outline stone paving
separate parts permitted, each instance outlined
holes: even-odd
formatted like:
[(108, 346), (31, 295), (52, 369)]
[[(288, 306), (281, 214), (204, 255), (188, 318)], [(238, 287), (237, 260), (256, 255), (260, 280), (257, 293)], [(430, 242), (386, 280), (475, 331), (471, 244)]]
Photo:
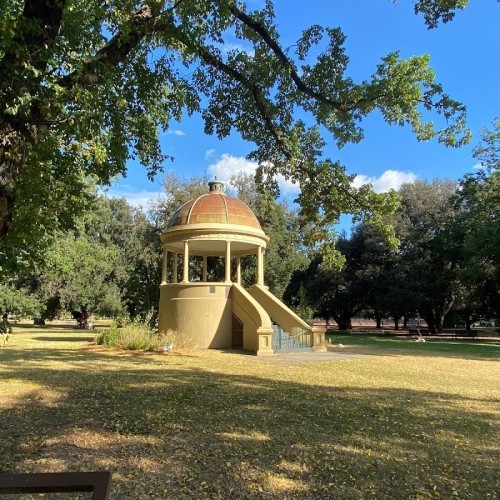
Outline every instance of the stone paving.
[(283, 363), (286, 364), (298, 364), (314, 362), (322, 362), (341, 361), (343, 360), (365, 358), (369, 356), (366, 355), (343, 352), (340, 348), (339, 350), (324, 352), (294, 352), (287, 354), (277, 354), (271, 357), (257, 358), (256, 359)]

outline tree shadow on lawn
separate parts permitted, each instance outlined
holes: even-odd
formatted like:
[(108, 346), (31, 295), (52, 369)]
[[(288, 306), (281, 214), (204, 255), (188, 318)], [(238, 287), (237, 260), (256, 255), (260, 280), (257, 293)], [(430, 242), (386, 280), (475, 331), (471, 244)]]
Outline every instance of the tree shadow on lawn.
[[(90, 371), (103, 370), (103, 374), (109, 368), (115, 370), (113, 363), (121, 359), (128, 364), (142, 368), (149, 363), (156, 365), (168, 356), (153, 352), (143, 352), (104, 348), (89, 341), (88, 345), (84, 345), (79, 349), (66, 349), (60, 348), (50, 349), (34, 347), (22, 351), (18, 348), (4, 349), (0, 350), (0, 374), (6, 368), (14, 378), (22, 378), (41, 383), (50, 383), (49, 373), (62, 374), (67, 371), (71, 380), (75, 377), (75, 373)], [(64, 370), (42, 370), (41, 366), (51, 362), (58, 362), (63, 363)], [(172, 355), (170, 365), (175, 364), (176, 356)], [(196, 358), (192, 355), (182, 355), (182, 358)], [(33, 364), (33, 371), (26, 365)], [(16, 369), (16, 363), (21, 369)], [(64, 380), (62, 380), (62, 386), (64, 386)]]
[[(47, 390), (34, 389), (11, 399), (9, 407), (1, 410), (2, 434), (1, 471), (37, 472), (65, 470), (72, 471), (109, 469), (113, 471), (111, 498), (358, 498), (365, 495), (394, 498), (414, 498), (419, 495), (451, 497), (456, 490), (461, 498), (485, 498), (498, 492), (497, 417), (492, 399), (468, 398), (453, 394), (394, 388), (324, 387), (302, 379), (304, 371), (297, 371), (297, 380), (275, 379), (265, 363), (262, 375), (224, 374), (208, 368), (175, 368), (175, 358), (136, 356), (126, 357), (127, 368), (108, 355), (92, 352), (35, 350), (28, 356), (16, 352), (0, 365), (5, 382), (19, 380), (45, 386)], [(54, 370), (46, 360), (65, 361), (64, 369)], [(30, 359), (39, 363), (11, 363)]]
[(93, 342), (93, 337), (83, 336), (77, 337), (79, 336), (57, 337), (52, 337), (46, 336), (48, 337), (32, 337), (33, 341), (34, 340), (49, 342)]
[[(26, 322), (21, 323), (13, 322), (12, 327), (17, 330), (26, 331), (38, 331), (43, 332), (47, 330), (67, 330), (69, 333), (83, 330), (76, 328), (76, 320), (73, 321), (69, 321), (66, 323), (48, 323), (44, 325), (39, 325), (24, 323)], [(84, 331), (89, 331), (88, 329)]]

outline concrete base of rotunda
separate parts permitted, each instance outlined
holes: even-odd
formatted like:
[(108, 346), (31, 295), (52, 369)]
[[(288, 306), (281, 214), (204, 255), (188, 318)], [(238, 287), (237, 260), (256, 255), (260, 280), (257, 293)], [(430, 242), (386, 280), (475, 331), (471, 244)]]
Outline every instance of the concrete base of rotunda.
[(241, 349), (245, 351), (252, 352), (258, 356), (270, 356), (274, 354), (272, 343), (273, 331), (271, 317), (289, 332), (311, 330), (311, 346), (314, 351), (325, 351), (325, 328), (310, 327), (268, 291), (267, 287), (257, 285), (247, 290), (235, 283), (191, 282), (187, 283), (161, 284), (160, 289), (160, 305), (158, 325), (158, 332), (175, 331), (195, 347), (217, 349)]
[(254, 301), (245, 290), (235, 283), (194, 283), (161, 284), (160, 289), (160, 306), (158, 324), (158, 332), (175, 331), (195, 347), (217, 349), (241, 349), (259, 356), (273, 356), (272, 337), (273, 332), (270, 320), (263, 309)]
[(195, 347), (202, 348), (224, 349), (232, 347), (232, 303), (229, 297), (231, 286), (223, 283), (179, 283), (160, 286), (160, 302), (158, 326), (158, 332), (176, 331), (185, 338), (193, 342)]

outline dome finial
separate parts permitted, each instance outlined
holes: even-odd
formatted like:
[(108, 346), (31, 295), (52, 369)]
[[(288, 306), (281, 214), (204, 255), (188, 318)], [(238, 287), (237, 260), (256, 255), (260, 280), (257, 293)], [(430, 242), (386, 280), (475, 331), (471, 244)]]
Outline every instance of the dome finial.
[(210, 192), (223, 192), (224, 183), (218, 180), (216, 176), (214, 176), (214, 181), (211, 181), (208, 183)]

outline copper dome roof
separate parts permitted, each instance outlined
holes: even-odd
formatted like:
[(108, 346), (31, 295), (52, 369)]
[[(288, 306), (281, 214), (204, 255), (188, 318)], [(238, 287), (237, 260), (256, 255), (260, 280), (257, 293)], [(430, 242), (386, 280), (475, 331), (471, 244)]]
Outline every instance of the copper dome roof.
[(222, 189), (223, 184), (218, 181), (209, 182), (210, 189), (209, 193), (202, 195), (187, 202), (180, 207), (173, 216), (168, 224), (168, 228), (179, 226), (194, 224), (230, 224), (246, 226), (261, 230), (261, 226), (255, 215), (252, 211), (246, 204), (235, 198), (225, 195)]

